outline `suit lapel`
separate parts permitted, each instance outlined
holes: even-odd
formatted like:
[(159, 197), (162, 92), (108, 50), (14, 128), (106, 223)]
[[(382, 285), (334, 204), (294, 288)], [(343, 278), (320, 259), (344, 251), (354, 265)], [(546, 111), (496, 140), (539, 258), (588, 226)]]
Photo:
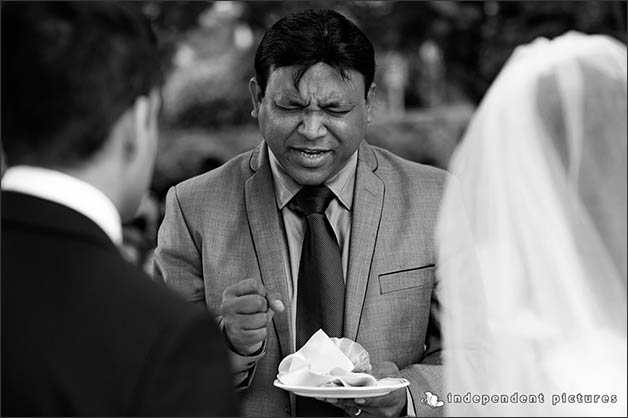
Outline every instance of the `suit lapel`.
[(369, 145), (364, 140), (359, 149), (353, 205), (353, 213), (349, 257), (348, 275), (346, 283), (345, 312), (344, 335), (352, 340), (356, 339), (370, 271), (379, 226), (382, 213), (384, 192), (384, 183), (374, 172), (377, 167), (377, 160)]
[[(283, 230), (280, 221), (275, 199), (273, 182), (265, 143), (262, 143), (252, 154), (250, 165), (255, 172), (245, 183), (245, 204), (254, 245), (261, 272), (262, 281), (269, 292), (279, 293), (283, 302), (287, 306), (290, 300), (289, 290), (285, 271)], [(274, 315), (273, 320), (283, 357), (293, 352), (290, 322), (290, 315), (287, 311), (281, 314)]]

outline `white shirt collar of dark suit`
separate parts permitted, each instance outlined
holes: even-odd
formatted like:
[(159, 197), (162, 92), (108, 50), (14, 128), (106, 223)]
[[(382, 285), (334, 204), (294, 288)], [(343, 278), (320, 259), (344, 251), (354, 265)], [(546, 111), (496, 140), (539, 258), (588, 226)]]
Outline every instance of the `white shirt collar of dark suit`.
[(1, 184), (2, 190), (22, 193), (57, 203), (79, 212), (93, 221), (105, 232), (115, 245), (120, 245), (122, 241), (122, 231), (120, 215), (114, 205), (105, 194), (93, 186), (81, 180), (59, 171), (38, 167), (22, 165), (13, 167), (7, 169), (2, 178)]

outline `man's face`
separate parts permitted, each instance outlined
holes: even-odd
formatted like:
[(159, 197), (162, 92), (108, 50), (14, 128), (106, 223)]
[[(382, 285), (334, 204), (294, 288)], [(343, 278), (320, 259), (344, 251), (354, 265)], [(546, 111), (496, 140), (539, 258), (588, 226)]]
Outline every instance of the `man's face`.
[(364, 78), (359, 72), (352, 70), (348, 71), (349, 78), (345, 79), (333, 68), (323, 63), (318, 63), (308, 69), (299, 82), (298, 91), (294, 86), (292, 75), (294, 67), (282, 67), (271, 71), (264, 96), (255, 80), (251, 81), (251, 92), (254, 104), (253, 116), (257, 118), (262, 135), (285, 171), (300, 185), (315, 185), (322, 184), (341, 170), (358, 147), (364, 136), (368, 123), (371, 119), (370, 105), (375, 86), (371, 85), (366, 100), (364, 96)]

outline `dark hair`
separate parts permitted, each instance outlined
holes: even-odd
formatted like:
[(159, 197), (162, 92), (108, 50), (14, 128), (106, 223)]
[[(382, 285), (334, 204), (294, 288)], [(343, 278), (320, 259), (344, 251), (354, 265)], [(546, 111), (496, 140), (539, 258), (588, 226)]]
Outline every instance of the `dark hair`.
[(255, 68), (257, 80), (264, 94), (271, 71), (280, 67), (295, 66), (294, 81), (295, 87), (305, 72), (316, 63), (323, 62), (334, 68), (346, 79), (348, 69), (356, 70), (363, 75), (365, 84), (365, 98), (374, 79), (375, 67), (374, 49), (370, 41), (358, 27), (342, 15), (332, 10), (308, 10), (290, 14), (276, 22), (264, 35), (257, 50), (255, 58)]
[(95, 154), (106, 141), (113, 125), (124, 112), (132, 106), (137, 97), (148, 94), (152, 88), (160, 85), (163, 79), (160, 56), (156, 39), (147, 21), (135, 5), (116, 2), (82, 2), (13, 2), (3, 4), (1, 12), (1, 117), (2, 141), (8, 165), (27, 164), (54, 167), (65, 167), (79, 164)]

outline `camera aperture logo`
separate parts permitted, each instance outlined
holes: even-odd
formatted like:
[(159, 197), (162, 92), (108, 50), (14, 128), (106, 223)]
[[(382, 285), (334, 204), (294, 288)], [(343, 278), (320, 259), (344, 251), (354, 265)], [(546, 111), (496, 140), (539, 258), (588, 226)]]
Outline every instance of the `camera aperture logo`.
[(437, 395), (435, 395), (428, 391), (426, 391), (425, 393), (424, 391), (425, 397), (420, 400), (420, 402), (427, 405), (432, 408), (436, 408), (441, 407), (444, 405), (444, 401), (438, 399)]

